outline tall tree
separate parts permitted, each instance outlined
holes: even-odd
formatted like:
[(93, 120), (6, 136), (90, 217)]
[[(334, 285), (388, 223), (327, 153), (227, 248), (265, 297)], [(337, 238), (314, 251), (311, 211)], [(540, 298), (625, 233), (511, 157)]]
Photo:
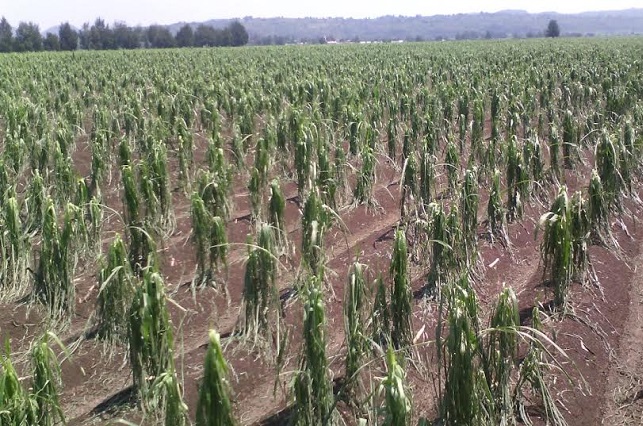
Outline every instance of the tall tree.
[(79, 32), (78, 31), (79, 39), (79, 45), (80, 49), (91, 49), (89, 36), (90, 34), (90, 26), (88, 22), (85, 22)]
[(180, 28), (180, 29), (176, 35), (176, 45), (180, 47), (189, 47), (194, 46), (194, 41), (195, 39), (194, 32), (191, 26), (187, 24)]
[(552, 38), (559, 37), (560, 35), (560, 28), (557, 20), (551, 20), (549, 21), (548, 26), (545, 33), (546, 37), (550, 37)]
[(244, 26), (238, 21), (235, 21), (229, 25), (228, 28), (230, 35), (230, 41), (232, 46), (242, 46), (247, 44), (249, 37), (247, 32)]
[(60, 44), (59, 36), (53, 33), (48, 33), (43, 42), (43, 44), (44, 50), (49, 51), (59, 51), (61, 47)]
[(174, 46), (174, 38), (170, 32), (167, 28), (159, 25), (151, 25), (147, 30), (146, 34), (149, 47), (154, 48), (168, 48)]
[(13, 50), (13, 31), (12, 27), (4, 16), (2, 20), (0, 20), (0, 52), (9, 52)]
[(232, 35), (228, 27), (225, 28), (221, 30), (214, 30), (216, 35), (215, 39), (214, 46), (231, 46), (232, 44)]
[(140, 33), (136, 29), (129, 27), (123, 23), (115, 23), (113, 30), (115, 48), (124, 49), (135, 49), (140, 47)]
[(105, 22), (102, 18), (97, 18), (89, 31), (89, 49), (95, 49), (102, 50), (113, 49), (116, 47), (113, 32)]
[(213, 27), (202, 24), (196, 28), (194, 35), (194, 45), (197, 47), (202, 47), (206, 46), (210, 47), (216, 45), (218, 36), (217, 31)]
[(59, 28), (59, 33), (60, 49), (64, 51), (69, 51), (78, 49), (78, 44), (79, 38), (78, 34), (71, 26), (68, 22), (62, 23)]
[(16, 30), (15, 41), (14, 40), (15, 51), (21, 52), (32, 51), (41, 51), (43, 47), (43, 42), (41, 33), (37, 24), (30, 22), (27, 23), (21, 22)]

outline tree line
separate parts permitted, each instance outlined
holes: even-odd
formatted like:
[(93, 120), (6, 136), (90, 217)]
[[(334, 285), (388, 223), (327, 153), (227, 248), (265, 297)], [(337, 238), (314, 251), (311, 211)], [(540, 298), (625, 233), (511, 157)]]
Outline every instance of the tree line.
[(248, 34), (244, 26), (239, 21), (235, 21), (221, 29), (201, 24), (194, 29), (186, 23), (174, 36), (167, 27), (159, 25), (152, 25), (148, 27), (130, 27), (123, 23), (116, 23), (112, 26), (106, 24), (103, 19), (97, 18), (93, 24), (85, 23), (80, 30), (76, 30), (67, 22), (60, 25), (58, 34), (52, 33), (43, 36), (37, 24), (30, 22), (20, 22), (15, 31), (4, 16), (0, 21), (0, 52), (57, 51), (70, 51), (79, 49), (90, 50), (190, 47), (242, 46), (248, 43)]

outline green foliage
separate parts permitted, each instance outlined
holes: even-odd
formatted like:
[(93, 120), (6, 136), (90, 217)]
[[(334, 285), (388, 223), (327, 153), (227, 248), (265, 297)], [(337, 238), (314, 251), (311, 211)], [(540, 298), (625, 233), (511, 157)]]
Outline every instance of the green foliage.
[(387, 295), (387, 287), (380, 273), (373, 284), (375, 295), (371, 317), (372, 324), (371, 329), (372, 340), (382, 348), (387, 347), (391, 341), (391, 317), (390, 306)]
[(596, 169), (603, 188), (603, 195), (606, 205), (610, 211), (621, 211), (621, 200), (622, 180), (619, 171), (619, 152), (616, 144), (614, 144), (612, 137), (606, 129), (603, 129), (600, 139), (595, 149), (595, 157)]
[(505, 245), (509, 242), (506, 226), (506, 214), (501, 200), (500, 177), (500, 173), (496, 168), (492, 175), (491, 182), (491, 186), (487, 208), (487, 218), (489, 234), (493, 243), (496, 237)]
[(98, 277), (99, 283), (99, 291), (96, 304), (95, 320), (99, 338), (105, 341), (110, 346), (116, 343), (127, 343), (129, 321), (128, 316), (136, 288), (134, 275), (130, 265), (126, 247), (121, 237), (117, 235), (109, 248)]
[(0, 215), (0, 227), (3, 229), (0, 232), (0, 299), (8, 299), (17, 297), (23, 295), (28, 289), (29, 280), (27, 275), (30, 262), (30, 251), (28, 246), (29, 240), (29, 236), (23, 232), (23, 227), (20, 215), (18, 202), (15, 196), (10, 196), (5, 199), (3, 212)]
[(334, 400), (332, 383), (329, 376), (328, 361), (326, 354), (326, 322), (321, 280), (312, 275), (305, 286), (304, 293), (303, 348), (300, 358), (300, 366), (293, 383), (293, 392), (295, 401), (294, 412), (294, 424), (304, 426), (319, 426), (333, 424), (334, 412)]
[(37, 407), (37, 420), (36, 424), (40, 426), (52, 426), (60, 423), (65, 424), (65, 417), (59, 401), (59, 388), (61, 384), (61, 371), (59, 361), (49, 344), (50, 335), (46, 334), (31, 348), (31, 358), (33, 367), (32, 384), (32, 397)]
[(164, 373), (174, 368), (173, 351), (173, 333), (166, 305), (166, 298), (163, 280), (159, 274), (150, 270), (146, 270), (141, 284), (135, 293), (129, 316), (129, 355), (132, 371), (134, 385), (146, 409), (154, 408), (153, 402), (157, 396), (152, 390), (154, 380), (158, 379)]
[(278, 261), (276, 257), (274, 235), (271, 228), (264, 223), (258, 231), (257, 246), (249, 246), (244, 280), (243, 299), (244, 310), (241, 323), (242, 333), (256, 341), (259, 336), (269, 339), (274, 328), (278, 326), (280, 315), (280, 308), (276, 280)]
[(208, 348), (205, 357), (203, 378), (199, 388), (199, 394), (196, 412), (196, 426), (231, 426), (237, 424), (234, 418), (230, 396), (230, 385), (228, 379), (228, 367), (221, 348), (220, 339), (219, 334), (210, 329)]
[(391, 296), (391, 322), (392, 326), (391, 337), (393, 346), (397, 349), (407, 348), (411, 343), (413, 338), (412, 333), (412, 324), (411, 320), (412, 308), (411, 304), (412, 296), (412, 290), (410, 284), (408, 258), (406, 237), (402, 229), (398, 229), (395, 234), (393, 249), (389, 273), (393, 282), (393, 286)]
[(11, 349), (7, 340), (5, 353), (0, 359), (0, 408), (0, 423), (3, 425), (12, 426), (33, 425), (37, 424), (40, 417), (37, 403), (23, 386), (11, 360)]
[(325, 232), (329, 223), (329, 214), (321, 201), (318, 193), (314, 191), (309, 194), (304, 206), (302, 221), (302, 239), (301, 248), (303, 264), (315, 275), (322, 275), (324, 256), (324, 238)]
[(275, 235), (275, 239), (277, 246), (281, 248), (282, 250), (287, 248), (288, 244), (288, 235), (285, 220), (285, 208), (286, 204), (285, 199), (280, 187), (278, 180), (272, 180), (270, 188), (271, 195), (269, 203), (269, 220), (268, 222), (272, 229)]
[(345, 369), (346, 384), (349, 388), (349, 392), (354, 394), (359, 386), (360, 381), (358, 374), (362, 366), (367, 347), (366, 342), (366, 337), (363, 321), (364, 320), (363, 313), (366, 300), (365, 288), (366, 288), (364, 273), (365, 265), (355, 262), (350, 270), (347, 284), (345, 290), (343, 310), (347, 352), (346, 356)]
[(549, 212), (541, 216), (538, 228), (543, 230), (543, 241), (541, 245), (541, 257), (543, 265), (544, 275), (554, 289), (554, 305), (560, 309), (566, 309), (568, 301), (568, 294), (573, 274), (573, 239), (571, 219), (571, 207), (566, 188), (562, 186), (559, 190), (558, 196), (553, 202)]
[(382, 381), (379, 388), (379, 393), (384, 395), (384, 403), (379, 412), (383, 418), (382, 425), (391, 426), (403, 426), (412, 425), (411, 421), (412, 407), (409, 390), (406, 385), (406, 375), (402, 366), (398, 363), (392, 347), (389, 347), (386, 355), (387, 375)]
[(38, 301), (44, 305), (50, 318), (55, 322), (66, 322), (70, 320), (75, 308), (75, 288), (72, 281), (73, 270), (74, 266), (71, 252), (71, 246), (73, 239), (72, 224), (67, 218), (63, 232), (59, 230), (55, 208), (52, 200), (48, 198), (43, 220), (42, 241), (39, 254), (33, 289), (34, 295)]

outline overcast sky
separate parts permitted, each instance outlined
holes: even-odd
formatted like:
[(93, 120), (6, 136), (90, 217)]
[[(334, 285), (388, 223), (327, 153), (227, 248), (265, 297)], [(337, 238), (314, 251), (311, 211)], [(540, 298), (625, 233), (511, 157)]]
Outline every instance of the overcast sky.
[(15, 28), (21, 20), (36, 22), (44, 30), (65, 21), (79, 27), (85, 22), (93, 22), (95, 18), (100, 16), (108, 22), (123, 21), (130, 25), (168, 24), (183, 21), (190, 22), (221, 18), (231, 18), (248, 16), (261, 17), (375, 17), (385, 15), (425, 15), (485, 12), (493, 12), (505, 9), (519, 9), (531, 12), (553, 11), (567, 13), (596, 10), (615, 10), (643, 6), (643, 0), (594, 0), (572, 1), (548, 0), (533, 1), (511, 0), (448, 0), (444, 1), (426, 0), (362, 0), (356, 1), (336, 0), (303, 1), (299, 0), (28, 0), (0, 0), (0, 15), (4, 15)]

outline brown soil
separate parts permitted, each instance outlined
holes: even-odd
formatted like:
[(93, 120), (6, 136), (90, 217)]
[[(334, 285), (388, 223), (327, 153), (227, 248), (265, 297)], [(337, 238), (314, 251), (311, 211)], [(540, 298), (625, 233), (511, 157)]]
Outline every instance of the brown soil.
[[(630, 216), (622, 219), (631, 237), (617, 225), (613, 228), (623, 249), (620, 255), (600, 247), (591, 246), (591, 260), (601, 287), (574, 285), (572, 292), (573, 315), (547, 322), (547, 329), (572, 360), (566, 364), (573, 378), (572, 384), (567, 384), (561, 375), (554, 376), (558, 400), (570, 425), (615, 424), (641, 424), (643, 405), (641, 350), (643, 282), (635, 270), (642, 259), (643, 229)], [(177, 360), (190, 413), (194, 413), (208, 330), (214, 327), (225, 339), (233, 332), (241, 303), (245, 248), (233, 245), (228, 274), (221, 274), (229, 293), (229, 299), (215, 289), (192, 290), (190, 284), (195, 270), (194, 255), (189, 239), (191, 229), (188, 200), (180, 190), (173, 194), (177, 229), (161, 244), (162, 270), (173, 303), (169, 304), (180, 354)], [(96, 263), (90, 260), (78, 273), (76, 279), (77, 302), (76, 313), (71, 325), (62, 335), (74, 354), (62, 364), (64, 385), (62, 400), (70, 425), (93, 424), (125, 418), (132, 422), (145, 420), (135, 407), (127, 356), (122, 347), (107, 357), (100, 343), (87, 334), (97, 292), (95, 283)], [(363, 206), (341, 210), (341, 217), (348, 230), (344, 232), (338, 225), (327, 233), (326, 251), (332, 291), (326, 301), (328, 339), (327, 354), (336, 380), (343, 375), (343, 337), (342, 297), (348, 269), (355, 260), (368, 265), (369, 277), (388, 272), (393, 230), (400, 218), (398, 175), (383, 158), (379, 165), (379, 180), (375, 194), (380, 206), (373, 210)], [(534, 237), (535, 222), (548, 207), (534, 203), (528, 207), (523, 220), (508, 227), (512, 250), (480, 240), (479, 247), (483, 269), (475, 285), (483, 310), (488, 310), (503, 286), (513, 286), (519, 298), (522, 318), (528, 325), (532, 307), (541, 306), (545, 312), (552, 297), (551, 290), (543, 285), (538, 241)], [(242, 425), (282, 424), (288, 405), (286, 389), (292, 378), (287, 374), (280, 376), (275, 387), (275, 367), (262, 361), (257, 355), (237, 348), (234, 343), (226, 346), (225, 354), (232, 368), (235, 409)], [(15, 354), (25, 353), (31, 341), (44, 327), (37, 309), (28, 310), (23, 304), (0, 304), (0, 339), (10, 338)], [(413, 392), (416, 416), (435, 417), (434, 370), (408, 368), (409, 383)], [(249, 204), (243, 176), (237, 176), (234, 199), (235, 215), (228, 225), (228, 239), (235, 244), (243, 243), (255, 232), (249, 220)], [(417, 300), (414, 306), (414, 330), (424, 330), (418, 341), (431, 341), (434, 337), (436, 307), (432, 302)], [(296, 302), (287, 305), (285, 316), (293, 337), (284, 373), (291, 372), (296, 368), (299, 343), (297, 324), (301, 323), (301, 306)], [(300, 239), (300, 214), (294, 182), (283, 182), (283, 190), (289, 200), (286, 213), (291, 242), (298, 246)], [(290, 269), (282, 272), (278, 282), (282, 294), (294, 288), (297, 257), (291, 260), (283, 259)], [(122, 208), (118, 186), (119, 176), (115, 172), (112, 186), (104, 189), (108, 205), (119, 212)], [(106, 216), (104, 248), (109, 244), (114, 232), (121, 232), (122, 224), (116, 215)], [(89, 158), (86, 141), (80, 141), (74, 159), (78, 169), (86, 172)], [(413, 291), (420, 292), (427, 270), (423, 265), (413, 265)], [(428, 345), (420, 354), (428, 367), (435, 363), (433, 346)], [(572, 190), (586, 185), (586, 180), (569, 173), (566, 179)], [(640, 207), (632, 203), (629, 207), (634, 218), (640, 214)], [(483, 192), (480, 204), (482, 219), (487, 197)], [(380, 366), (375, 363), (372, 370), (378, 375)]]

